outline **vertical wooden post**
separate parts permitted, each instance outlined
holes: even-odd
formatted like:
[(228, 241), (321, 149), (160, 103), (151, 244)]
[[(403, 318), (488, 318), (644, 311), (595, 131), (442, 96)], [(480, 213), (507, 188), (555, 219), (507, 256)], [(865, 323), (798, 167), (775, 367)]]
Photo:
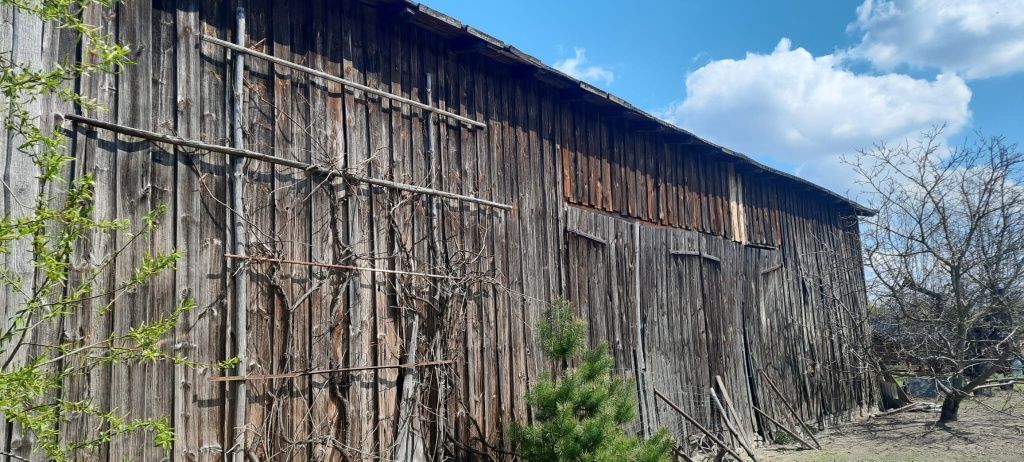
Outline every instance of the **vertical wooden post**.
[[(436, 197), (429, 197), (428, 244), (428, 260), (431, 270), (436, 270), (443, 261), (440, 230), (441, 225), (440, 216), (440, 203)], [(439, 171), (439, 156), (437, 152), (437, 141), (434, 127), (436, 119), (434, 112), (428, 111), (426, 115), (426, 128), (428, 137), (426, 149), (426, 154), (428, 182), (429, 187), (436, 188), (440, 186)], [(446, 411), (442, 411), (437, 414), (435, 425), (436, 436), (433, 450), (435, 458), (439, 455), (443, 445), (439, 443), (447, 430)], [(428, 106), (434, 107), (433, 86), (433, 72), (426, 72), (426, 97)], [(438, 377), (437, 384), (438, 409), (443, 409), (442, 397), (446, 396), (446, 379), (443, 375)], [(441, 295), (437, 286), (433, 285), (433, 302), (437, 302)], [(433, 352), (434, 357), (441, 357), (438, 343)]]
[[(415, 396), (418, 385), (418, 379), (415, 367), (409, 367), (404, 370), (404, 376), (398, 420), (398, 431), (396, 439), (395, 461), (414, 461), (423, 459), (423, 443), (414, 426), (414, 421), (416, 414), (417, 400)], [(418, 329), (419, 317), (411, 308), (407, 312), (411, 320), (408, 337), (406, 344), (406, 364), (414, 365), (417, 360), (418, 338)]]
[(751, 456), (752, 460), (756, 462), (759, 460), (744, 437), (736, 427), (723, 406), (713, 386), (710, 389), (710, 395), (714, 404), (719, 411), (724, 422), (727, 428), (736, 438), (739, 442), (742, 448)]
[(732, 419), (736, 424), (738, 432), (739, 430), (744, 438), (749, 442), (753, 441), (752, 435), (747, 430), (741, 423), (740, 418), (729, 394), (720, 375), (716, 375), (715, 379), (719, 389), (721, 397), (727, 409), (730, 413)]
[(633, 227), (634, 261), (633, 281), (634, 287), (635, 347), (636, 375), (641, 424), (641, 433), (645, 438), (650, 436), (653, 432), (652, 425), (651, 408), (647, 393), (648, 383), (646, 373), (646, 360), (644, 352), (644, 343), (642, 333), (640, 281), (640, 225), (638, 221)]
[[(235, 373), (243, 377), (247, 375), (247, 314), (248, 304), (247, 295), (248, 277), (245, 259), (237, 259), (238, 264), (234, 271), (234, 319), (235, 355), (238, 360)], [(233, 164), (231, 208), (233, 221), (233, 252), (238, 255), (246, 255), (247, 230), (243, 207), (244, 158), (234, 157)], [(242, 121), (242, 111), (244, 75), (244, 53), (234, 53), (234, 63), (232, 113), (232, 146), (240, 149), (244, 148)], [(245, 462), (247, 389), (245, 381), (240, 381), (235, 384), (234, 411), (233, 462)], [(246, 35), (245, 12), (244, 7), (238, 7), (236, 14), (237, 21), (235, 38), (238, 45), (245, 46)]]

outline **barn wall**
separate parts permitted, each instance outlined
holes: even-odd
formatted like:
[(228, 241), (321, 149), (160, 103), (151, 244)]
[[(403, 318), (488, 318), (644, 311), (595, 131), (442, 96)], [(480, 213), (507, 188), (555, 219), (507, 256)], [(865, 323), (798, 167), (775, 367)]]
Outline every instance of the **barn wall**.
[[(609, 341), (618, 372), (648, 376), (639, 390), (645, 421), (670, 427), (681, 440), (685, 429), (663, 404), (650, 399), (648, 386), (668, 393), (710, 425), (714, 420), (704, 391), (721, 374), (749, 429), (756, 427), (748, 401), (781, 412), (750, 371), (764, 368), (810, 420), (842, 419), (873, 404), (870, 384), (843, 347), (844, 335), (856, 335), (830, 295), (837, 286), (857, 288), (843, 295), (856, 310), (864, 306), (856, 236), (838, 205), (715, 157), (613, 118), (557, 88), (510, 71), (509, 65), (454, 46), (443, 34), (399, 20), (391, 14), (360, 2), (280, 2), (245, 0), (248, 47), (425, 103), (427, 74), (432, 74), (434, 105), (486, 123), (484, 130), (253, 58), (245, 59), (244, 148), (282, 157), (511, 204), (510, 211), (311, 175), (295, 169), (246, 160), (242, 184), (232, 182), (229, 157), (129, 137), (79, 124), (67, 124), (75, 161), (68, 178), (91, 172), (97, 179), (96, 214), (139, 222), (147, 212), (163, 203), (169, 212), (151, 237), (118, 258), (130, 261), (149, 252), (179, 249), (184, 255), (176, 271), (115, 304), (112, 317), (99, 317), (100, 299), (59, 331), (67, 338), (99, 338), (152, 318), (184, 297), (195, 297), (199, 308), (185, 316), (166, 348), (212, 363), (233, 355), (233, 272), (231, 223), (245, 220), (249, 255), (439, 275), (445, 278), (257, 262), (248, 265), (248, 372), (254, 375), (405, 363), (414, 344), (417, 361), (452, 360), (453, 364), (415, 369), (384, 369), (250, 381), (247, 402), (247, 448), (259, 460), (394, 458), (400, 447), (426, 455), (497, 456), (509, 449), (502, 436), (511, 422), (530, 418), (521, 394), (547, 369), (532, 326), (549, 300), (565, 293), (589, 323), (591, 342)], [(236, 2), (181, 0), (126, 1), (108, 10), (91, 5), (83, 14), (132, 48), (135, 64), (117, 76), (87, 76), (75, 85), (110, 109), (85, 114), (97, 119), (224, 145), (230, 141), (232, 99), (230, 53), (198, 38), (200, 33), (233, 41)], [(207, 381), (222, 372), (204, 366), (118, 367), (67, 381), (68, 394), (141, 417), (169, 416), (179, 430), (173, 460), (219, 460), (232, 445), (232, 385)], [(79, 460), (156, 459), (165, 455), (139, 435), (77, 454)], [(46, 62), (57, 63), (56, 32), (16, 27), (16, 36), (40, 45)], [(119, 244), (97, 236), (82, 249), (81, 258), (95, 261)], [(5, 179), (31, 178), (31, 172), (7, 150)], [(88, 424), (63, 429), (70, 439), (96, 434)], [(14, 434), (7, 449), (28, 455), (31, 445)], [(695, 245), (719, 260), (671, 253)], [(229, 207), (232, 187), (243, 189), (244, 210)], [(5, 190), (5, 214), (16, 196), (32, 192)], [(403, 406), (412, 414), (411, 425), (400, 422)], [(779, 263), (783, 268), (763, 276), (758, 271)]]
[[(652, 132), (650, 125), (624, 121), (583, 109), (564, 115), (576, 127), (561, 145), (562, 164), (568, 166), (563, 183), (566, 202), (597, 209), (652, 224), (699, 231), (741, 242), (772, 246), (781, 245), (779, 207), (779, 192), (793, 187), (793, 182), (769, 175), (717, 151), (660, 131)], [(850, 213), (841, 206), (831, 203), (816, 203), (811, 207), (824, 209), (830, 214)]]

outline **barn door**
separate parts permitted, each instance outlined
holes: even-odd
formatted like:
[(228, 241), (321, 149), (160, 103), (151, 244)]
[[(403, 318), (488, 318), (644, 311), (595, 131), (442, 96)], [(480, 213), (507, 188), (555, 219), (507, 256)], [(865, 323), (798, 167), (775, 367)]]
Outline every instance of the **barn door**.
[[(711, 379), (708, 366), (707, 322), (706, 317), (709, 302), (701, 289), (703, 268), (706, 264), (701, 256), (700, 234), (693, 231), (648, 227), (642, 227), (639, 234), (640, 254), (641, 304), (644, 347), (651, 387), (656, 389), (688, 414), (706, 426), (710, 420), (711, 410), (708, 392)], [(684, 441), (690, 429), (684, 418), (661, 402), (656, 402), (652, 407), (657, 425), (668, 429), (678, 441)]]
[(593, 349), (602, 341), (607, 341), (606, 333), (608, 328), (607, 313), (612, 306), (612, 298), (611, 271), (609, 267), (612, 263), (611, 250), (607, 239), (584, 230), (575, 229), (567, 231), (566, 238), (569, 272), (569, 298), (580, 316), (588, 323), (588, 343)]
[[(717, 392), (724, 403), (733, 410), (744, 433), (750, 435), (755, 429), (750, 386), (744, 311), (750, 293), (742, 244), (694, 231), (651, 227), (640, 230), (641, 257), (640, 272), (643, 288), (640, 296), (644, 322), (643, 337), (652, 385), (706, 427), (724, 432), (721, 416), (712, 402), (710, 389), (724, 389), (726, 393)], [(672, 431), (677, 438), (686, 434), (686, 425), (679, 416), (659, 403), (654, 409), (659, 423)]]
[[(614, 360), (616, 373), (637, 377), (640, 422), (648, 422), (649, 406), (643, 392), (643, 354), (639, 338), (637, 287), (639, 281), (637, 271), (636, 225), (623, 219), (575, 207), (567, 207), (565, 232), (567, 296), (579, 314), (588, 323), (588, 341), (591, 348), (605, 341)], [(634, 429), (641, 433), (651, 426), (647, 423), (641, 423)]]
[(763, 317), (762, 305), (750, 305), (756, 299), (744, 245), (695, 231), (648, 226), (581, 208), (568, 207), (565, 232), (567, 272), (567, 296), (587, 323), (590, 346), (607, 341), (617, 371), (636, 377), (641, 432), (656, 427), (666, 427), (682, 442), (689, 430), (684, 418), (652, 397), (655, 388), (700, 422), (714, 429), (724, 428), (709, 395), (720, 376), (746, 434), (752, 434), (756, 426), (751, 405), (756, 398), (749, 378), (751, 369), (760, 359), (750, 355), (759, 348), (748, 341), (748, 332), (755, 336), (753, 342), (761, 342), (761, 320), (753, 328), (746, 323)]
[[(743, 305), (743, 332), (751, 403), (770, 415), (779, 416), (785, 415), (785, 411), (769, 389), (761, 373), (762, 369), (777, 377), (779, 372), (776, 358), (787, 354), (784, 349), (791, 348), (791, 342), (778, 342), (778, 338), (786, 338), (779, 335), (777, 316), (785, 300), (783, 294), (783, 266), (780, 253), (774, 249), (748, 247), (743, 250), (747, 278), (751, 283)], [(761, 416), (755, 415), (755, 429), (767, 440), (772, 440), (776, 427)]]
[(606, 341), (618, 370), (633, 371), (633, 362), (631, 348), (635, 344), (634, 299), (634, 241), (632, 224), (617, 218), (570, 206), (567, 215), (567, 225), (565, 230), (567, 267), (567, 296), (577, 309), (579, 314), (588, 324), (588, 341), (592, 347)]

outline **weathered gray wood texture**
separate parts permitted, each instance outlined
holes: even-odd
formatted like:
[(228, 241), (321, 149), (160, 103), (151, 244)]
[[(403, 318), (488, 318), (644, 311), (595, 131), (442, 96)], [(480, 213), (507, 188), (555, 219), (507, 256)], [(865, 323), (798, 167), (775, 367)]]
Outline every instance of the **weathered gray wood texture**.
[[(166, 346), (208, 363), (232, 356), (232, 279), (224, 253), (230, 248), (232, 220), (246, 220), (250, 255), (460, 276), (457, 282), (413, 276), (262, 263), (250, 265), (247, 366), (250, 374), (395, 364), (407, 357), (406, 345), (418, 345), (419, 360), (455, 360), (451, 366), (418, 369), (414, 387), (403, 387), (408, 368), (256, 381), (248, 384), (247, 451), (256, 460), (356, 460), (394, 457), (401, 406), (413, 406), (403, 453), (464, 458), (505, 457), (509, 448), (503, 437), (510, 422), (530, 419), (521, 395), (546, 369), (533, 326), (548, 300), (564, 293), (588, 323), (591, 343), (608, 342), (620, 373), (645, 375), (638, 391), (645, 422), (668, 427), (682, 443), (687, 426), (650, 393), (656, 387), (710, 428), (723, 429), (708, 390), (721, 375), (746, 433), (771, 434), (750, 405), (782, 417), (782, 406), (761, 383), (762, 368), (778, 383), (804, 419), (830, 423), (874, 407), (873, 383), (851, 352), (850, 337), (860, 335), (847, 312), (866, 308), (857, 236), (848, 205), (656, 130), (649, 123), (615, 116), (615, 111), (453, 38), (443, 16), (409, 21), (391, 6), (355, 1), (273, 2), (269, 1), (129, 0), (108, 10), (90, 6), (84, 15), (133, 48), (135, 65), (118, 76), (90, 75), (75, 84), (110, 110), (87, 115), (135, 127), (228, 145), (232, 103), (230, 52), (199, 39), (201, 33), (232, 41), (236, 6), (247, 9), (248, 47), (487, 123), (482, 130), (254, 58), (246, 59), (244, 115), (246, 149), (511, 204), (511, 211), (310, 176), (294, 169), (246, 160), (244, 185), (232, 185), (225, 156), (160, 145), (80, 125), (70, 127), (75, 164), (68, 177), (90, 172), (97, 178), (96, 214), (136, 221), (161, 202), (170, 212), (153, 237), (124, 258), (177, 247), (184, 255), (176, 272), (118, 302), (113, 318), (98, 323), (96, 312), (77, 313), (62, 330), (65, 339), (94, 338), (122, 331), (191, 295), (197, 302)], [(221, 460), (234, 443), (229, 385), (206, 381), (217, 370), (148, 365), (104, 371), (66, 384), (67, 395), (141, 416), (168, 415), (179, 430), (173, 460)], [(56, 33), (2, 10), (0, 44), (46, 66), (77, 51)], [(4, 213), (18, 213), (18, 198), (33, 196), (32, 172), (4, 136)], [(79, 460), (155, 460), (165, 456), (140, 436), (77, 454)], [(6, 424), (2, 441), (12, 450), (28, 455), (31, 444)], [(95, 258), (117, 244), (97, 235), (82, 250), (82, 258)], [(95, 434), (96, 429), (86, 423), (62, 429), (70, 439)], [(230, 187), (243, 187), (244, 210), (229, 210)], [(419, 316), (418, 340), (409, 342), (410, 316)], [(38, 108), (45, 121), (62, 108)], [(427, 74), (433, 75), (432, 101), (427, 101)], [(6, 307), (17, 295), (5, 293)]]

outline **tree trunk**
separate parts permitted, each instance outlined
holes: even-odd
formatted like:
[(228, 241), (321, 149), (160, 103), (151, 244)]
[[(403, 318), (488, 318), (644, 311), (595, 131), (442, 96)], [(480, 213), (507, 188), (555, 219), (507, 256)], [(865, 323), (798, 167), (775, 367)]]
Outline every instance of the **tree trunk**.
[(946, 395), (943, 401), (939, 422), (944, 423), (954, 422), (958, 420), (958, 415), (960, 404), (962, 400), (962, 397), (955, 393), (951, 393)]
[(913, 402), (897, 383), (883, 380), (879, 382), (882, 405), (882, 411), (903, 407)]
[(940, 416), (939, 423), (946, 423), (958, 421), (958, 414), (961, 401), (969, 394), (979, 387), (985, 384), (988, 380), (997, 370), (996, 365), (1004, 363), (1009, 356), (1010, 349), (1005, 349), (995, 361), (987, 365), (975, 378), (965, 385), (961, 385), (963, 379), (962, 375), (955, 375), (951, 380), (952, 390), (946, 390), (946, 395), (943, 402)]

